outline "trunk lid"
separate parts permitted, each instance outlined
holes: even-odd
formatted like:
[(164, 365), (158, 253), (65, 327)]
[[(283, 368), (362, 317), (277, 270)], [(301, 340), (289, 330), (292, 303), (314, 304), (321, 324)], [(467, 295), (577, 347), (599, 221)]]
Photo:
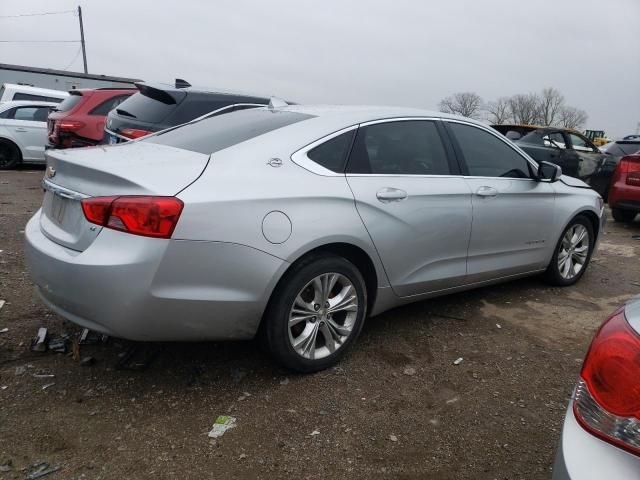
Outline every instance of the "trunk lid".
[(40, 219), (40, 226), (43, 233), (54, 242), (74, 250), (83, 251), (92, 243), (102, 228), (87, 221), (83, 214), (80, 201), (84, 198), (98, 196), (144, 195), (173, 196), (198, 178), (207, 165), (208, 155), (161, 145), (139, 142), (132, 142), (127, 144), (67, 150), (50, 150), (46, 152), (47, 166), (43, 183), (45, 192)]

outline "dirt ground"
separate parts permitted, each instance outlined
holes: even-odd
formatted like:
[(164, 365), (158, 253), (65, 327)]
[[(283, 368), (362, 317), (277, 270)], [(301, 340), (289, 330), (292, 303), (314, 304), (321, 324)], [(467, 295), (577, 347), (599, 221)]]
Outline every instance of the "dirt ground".
[[(584, 278), (574, 288), (548, 288), (537, 277), (426, 301), (394, 310), (369, 320), (351, 354), (336, 368), (310, 376), (293, 375), (276, 367), (253, 343), (162, 344), (153, 349), (144, 346), (140, 355), (157, 352), (155, 360), (144, 370), (119, 370), (115, 364), (130, 344), (113, 338), (104, 344), (82, 347), (82, 356), (92, 355), (97, 361), (93, 366), (82, 366), (69, 355), (31, 352), (28, 345), (39, 327), (46, 326), (53, 335), (78, 330), (50, 312), (36, 299), (23, 260), (23, 231), (26, 221), (40, 205), (42, 169), (25, 169), (0, 173), (0, 299), (7, 300), (0, 314), (0, 351), (0, 465), (11, 462), (12, 470), (0, 474), (0, 479), (24, 479), (31, 465), (42, 462), (61, 468), (46, 479), (303, 478), (393, 478), (460, 479), (548, 479), (567, 403), (592, 333), (605, 317), (630, 296), (640, 293), (640, 240), (640, 221), (627, 227), (609, 222), (599, 250)], [(206, 436), (218, 414), (237, 417), (237, 426), (215, 442)], [(411, 376), (405, 373), (408, 366), (416, 371)]]

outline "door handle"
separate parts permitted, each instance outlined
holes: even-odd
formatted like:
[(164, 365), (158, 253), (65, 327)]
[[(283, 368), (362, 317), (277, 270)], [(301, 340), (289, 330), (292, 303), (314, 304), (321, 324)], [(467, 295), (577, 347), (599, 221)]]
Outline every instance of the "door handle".
[(400, 201), (405, 200), (408, 196), (406, 191), (399, 189), (387, 187), (380, 190), (376, 193), (376, 197), (380, 202), (385, 203)]
[(476, 194), (477, 196), (484, 197), (496, 197), (498, 194), (498, 190), (492, 187), (486, 186), (482, 186), (477, 189)]
[(24, 128), (16, 128), (15, 131), (18, 132), (27, 132), (28, 130)]

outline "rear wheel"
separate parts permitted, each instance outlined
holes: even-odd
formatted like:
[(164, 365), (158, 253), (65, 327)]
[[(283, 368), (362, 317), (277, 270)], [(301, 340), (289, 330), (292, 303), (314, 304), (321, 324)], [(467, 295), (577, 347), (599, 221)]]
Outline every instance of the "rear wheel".
[(12, 143), (5, 140), (0, 140), (0, 170), (5, 170), (15, 168), (21, 161), (21, 155), (20, 151), (18, 147)]
[(570, 222), (563, 232), (557, 244), (555, 252), (547, 269), (545, 276), (548, 282), (554, 285), (561, 286), (568, 286), (576, 283), (584, 273), (589, 263), (594, 248), (595, 238), (593, 227), (589, 219), (581, 215), (579, 215)]
[(612, 208), (612, 215), (615, 221), (629, 223), (633, 221), (637, 214), (637, 212), (630, 210), (625, 210), (617, 208)]
[(367, 305), (367, 297), (364, 279), (356, 267), (346, 259), (334, 255), (311, 256), (293, 267), (282, 280), (273, 295), (265, 316), (262, 334), (269, 351), (281, 364), (290, 369), (305, 373), (322, 370), (336, 363), (345, 353), (358, 336), (363, 326)]

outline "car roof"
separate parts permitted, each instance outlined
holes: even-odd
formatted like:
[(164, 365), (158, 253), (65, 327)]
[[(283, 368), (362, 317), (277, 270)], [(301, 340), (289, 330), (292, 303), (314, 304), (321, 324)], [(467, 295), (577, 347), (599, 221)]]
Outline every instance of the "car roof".
[(224, 95), (246, 97), (254, 97), (267, 100), (271, 97), (263, 95), (237, 91), (232, 91), (219, 88), (197, 86), (179, 87), (170, 84), (147, 82), (136, 82), (136, 87), (140, 84), (156, 89), (168, 92), (184, 92), (192, 94), (209, 94)]
[(479, 125), (486, 128), (490, 125), (469, 118), (431, 110), (407, 107), (380, 106), (370, 105), (286, 105), (275, 110), (289, 111), (327, 119), (334, 118), (345, 123), (353, 124), (393, 118), (416, 117), (425, 117), (458, 120)]
[(13, 107), (22, 106), (56, 106), (60, 104), (52, 102), (39, 101), (17, 100), (11, 100), (13, 101), (0, 102), (0, 107), (3, 111)]
[(66, 91), (36, 87), (29, 85), (24, 85), (8, 83), (3, 83), (2, 86), (7, 90), (18, 90), (23, 92), (27, 92), (43, 94), (47, 94), (50, 96), (59, 96), (62, 98), (66, 97), (68, 94)]

